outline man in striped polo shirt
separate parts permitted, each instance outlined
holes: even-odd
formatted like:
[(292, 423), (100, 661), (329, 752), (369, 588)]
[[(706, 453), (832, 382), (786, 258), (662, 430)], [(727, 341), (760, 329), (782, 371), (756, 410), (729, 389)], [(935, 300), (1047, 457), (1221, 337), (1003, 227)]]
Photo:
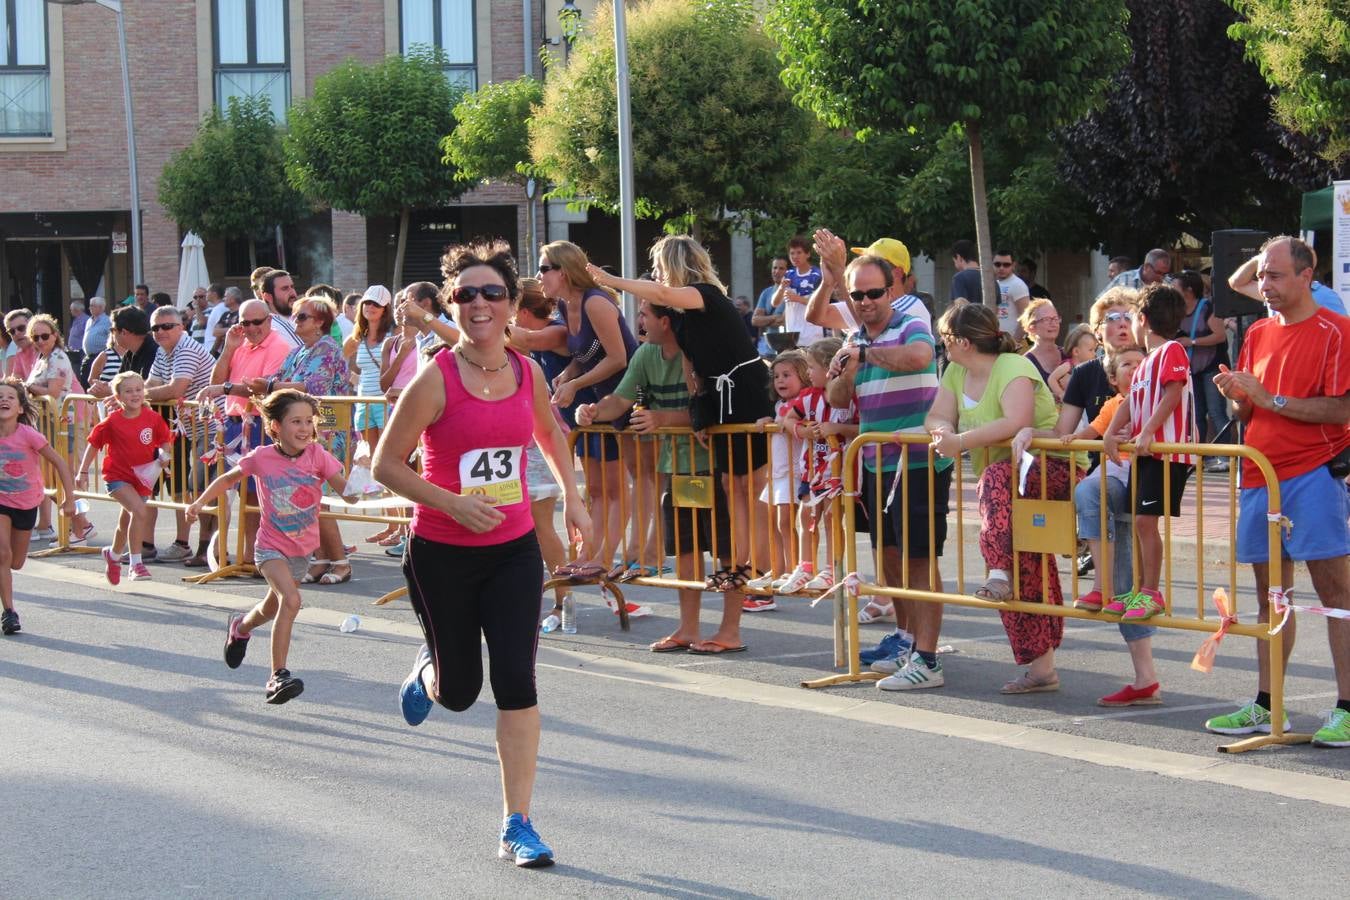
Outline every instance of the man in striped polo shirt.
[[(848, 294), (856, 309), (861, 328), (850, 337), (831, 365), (826, 397), (832, 406), (843, 407), (855, 398), (860, 417), (860, 430), (923, 435), (925, 417), (938, 392), (933, 333), (921, 319), (894, 310), (891, 305), (901, 287), (888, 260), (866, 252), (852, 261), (845, 272)], [(930, 560), (941, 556), (945, 540), (951, 478), (951, 461), (939, 460), (930, 469), (926, 446), (912, 446), (902, 473), (900, 445), (870, 445), (864, 448), (860, 500), (870, 519), (873, 544), (881, 536), (886, 584), (922, 590), (942, 591), (940, 575), (933, 577), (929, 570)], [(907, 690), (941, 686), (944, 679), (936, 651), (942, 612), (941, 605), (895, 600), (898, 629), (862, 658), (876, 670), (891, 675), (877, 684), (881, 690)], [(836, 238), (821, 250), (827, 274), (843, 256), (844, 243)], [(909, 554), (908, 571), (904, 569), (900, 541), (904, 540)], [(933, 501), (929, 503), (929, 480), (933, 483)]]
[[(155, 308), (151, 317), (151, 334), (159, 349), (147, 380), (146, 399), (156, 405), (167, 421), (173, 422), (176, 417), (172, 405), (185, 398), (195, 397), (210, 382), (215, 360), (202, 344), (193, 339), (184, 326), (181, 312), (172, 305)], [(171, 490), (175, 501), (181, 503), (191, 490), (194, 467), (204, 476), (194, 459), (206, 449), (205, 432), (207, 420), (201, 417), (197, 422), (197, 445), (194, 452), (189, 436), (179, 432), (175, 434)], [(167, 562), (186, 561), (193, 557), (189, 541), (190, 528), (182, 511), (175, 511), (177, 540), (157, 556), (158, 560)], [(200, 547), (203, 552), (214, 526), (214, 517), (202, 516)], [(196, 489), (204, 489), (204, 478), (199, 478)]]

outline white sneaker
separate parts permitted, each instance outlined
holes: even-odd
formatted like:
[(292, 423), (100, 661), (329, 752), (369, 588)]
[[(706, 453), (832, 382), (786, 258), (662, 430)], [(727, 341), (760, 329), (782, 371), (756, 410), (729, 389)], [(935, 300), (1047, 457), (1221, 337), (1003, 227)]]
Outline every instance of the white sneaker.
[(916, 653), (908, 661), (905, 666), (890, 676), (877, 682), (877, 688), (884, 691), (903, 691), (939, 687), (944, 684), (945, 680), (940, 661), (939, 660), (931, 670)]
[(774, 588), (777, 593), (792, 594), (802, 591), (813, 578), (812, 573), (805, 570), (799, 564), (781, 584), (775, 584)]
[(96, 527), (91, 522), (88, 526), (83, 534), (72, 534), (69, 540), (69, 545), (79, 545), (86, 544), (90, 539), (96, 535), (97, 531)]
[(832, 571), (829, 569), (824, 569), (806, 584), (804, 589), (808, 591), (824, 591), (834, 587), (834, 580)]
[(54, 527), (46, 528), (35, 528), (32, 533), (32, 539), (35, 541), (42, 541), (47, 542), (56, 540), (57, 535)]
[(779, 575), (769, 572), (761, 576), (747, 582), (746, 587), (753, 590), (764, 590), (772, 587), (775, 582), (779, 579)]
[(912, 649), (895, 657), (882, 658), (872, 663), (869, 667), (871, 671), (882, 674), (892, 675), (908, 666), (913, 655)]

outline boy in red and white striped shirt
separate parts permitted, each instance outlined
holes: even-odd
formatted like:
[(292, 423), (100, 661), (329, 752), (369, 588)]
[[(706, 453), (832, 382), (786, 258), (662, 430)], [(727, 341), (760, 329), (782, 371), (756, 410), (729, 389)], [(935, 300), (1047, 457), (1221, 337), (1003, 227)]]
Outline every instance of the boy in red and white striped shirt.
[(1184, 348), (1173, 339), (1185, 314), (1185, 301), (1177, 290), (1160, 282), (1142, 289), (1137, 302), (1134, 326), (1136, 339), (1149, 353), (1133, 374), (1128, 401), (1117, 410), (1103, 442), (1107, 457), (1117, 462), (1121, 434), (1127, 427), (1135, 446), (1136, 460), (1131, 472), (1137, 486), (1135, 529), (1140, 548), (1140, 589), (1130, 597), (1107, 604), (1103, 612), (1121, 615), (1125, 622), (1142, 622), (1164, 610), (1165, 605), (1159, 590), (1163, 546), (1158, 526), (1160, 515), (1180, 516), (1181, 503), (1193, 458), (1186, 454), (1150, 455), (1152, 441), (1183, 443), (1192, 441), (1193, 427), (1189, 358)]

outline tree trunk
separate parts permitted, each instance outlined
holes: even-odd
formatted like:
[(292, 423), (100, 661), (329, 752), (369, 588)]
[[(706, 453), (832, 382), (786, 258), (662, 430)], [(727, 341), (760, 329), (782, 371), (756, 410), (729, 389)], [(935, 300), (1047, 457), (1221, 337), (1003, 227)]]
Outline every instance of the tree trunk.
[(997, 310), (999, 294), (992, 266), (993, 251), (989, 220), (981, 133), (979, 123), (967, 121), (964, 125), (967, 135), (969, 146), (973, 202), (976, 231), (976, 241), (981, 264), (982, 290), (984, 305)]
[(391, 292), (396, 292), (402, 286), (402, 276), (410, 219), (410, 207), (403, 207), (400, 214), (400, 221), (396, 253), (391, 284), (389, 285)]
[(251, 233), (248, 238), (248, 246), (250, 271), (257, 269), (257, 263), (256, 244), (254, 236)]
[(703, 244), (703, 234), (704, 230), (702, 226), (702, 220), (697, 214), (693, 214), (691, 217), (690, 229), (692, 238), (699, 243)]

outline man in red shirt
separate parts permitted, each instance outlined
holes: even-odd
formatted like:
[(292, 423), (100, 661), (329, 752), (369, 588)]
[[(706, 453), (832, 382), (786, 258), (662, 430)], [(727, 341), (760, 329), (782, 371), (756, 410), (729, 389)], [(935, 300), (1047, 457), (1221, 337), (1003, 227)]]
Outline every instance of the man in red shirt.
[[(1303, 240), (1280, 235), (1263, 245), (1256, 278), (1273, 315), (1256, 323), (1247, 334), (1235, 372), (1222, 367), (1214, 382), (1246, 425), (1245, 442), (1267, 456), (1279, 481), (1281, 512), (1293, 524), (1283, 532), (1282, 586), (1293, 584), (1293, 560), (1305, 561), (1321, 606), (1350, 609), (1350, 501), (1344, 473), (1337, 466), (1350, 444), (1350, 320), (1318, 307), (1310, 290), (1316, 258)], [(1267, 542), (1267, 488), (1257, 466), (1244, 461), (1237, 540), (1237, 559), (1253, 565), (1262, 622), (1269, 621), (1268, 591), (1270, 582)], [(1314, 737), (1315, 746), (1350, 747), (1350, 620), (1329, 618), (1327, 625), (1338, 690), (1338, 702)], [(1271, 732), (1269, 653), (1265, 642), (1258, 642), (1259, 690), (1256, 700), (1232, 714), (1209, 719), (1205, 727), (1219, 734)], [(1283, 632), (1286, 667), (1294, 645), (1295, 621), (1291, 616)]]

